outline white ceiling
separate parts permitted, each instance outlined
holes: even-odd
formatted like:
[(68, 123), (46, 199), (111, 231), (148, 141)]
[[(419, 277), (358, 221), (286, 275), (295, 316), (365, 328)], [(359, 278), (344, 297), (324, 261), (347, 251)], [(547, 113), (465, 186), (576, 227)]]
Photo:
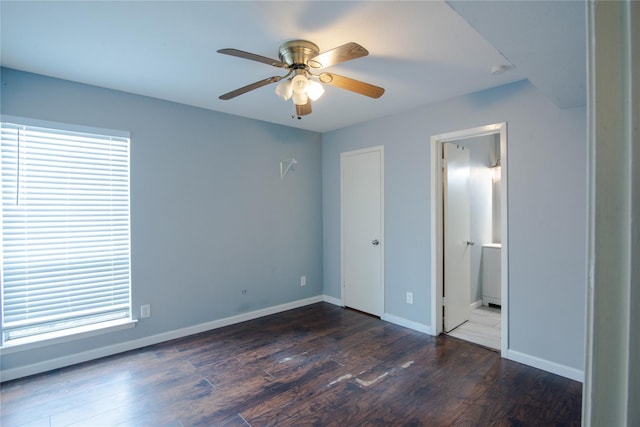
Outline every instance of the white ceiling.
[[(519, 2), (367, 1), (195, 1), (114, 1), (108, 2), (10, 1), (1, 2), (1, 66), (162, 99), (275, 123), (323, 132), (401, 112), (438, 101), (528, 78), (561, 107), (584, 105), (585, 89), (584, 3), (580, 2), (523, 1)], [(275, 85), (263, 87), (228, 101), (219, 100), (218, 95), (267, 77), (284, 74), (282, 70), (260, 63), (216, 53), (217, 49), (231, 47), (278, 59), (278, 45), (290, 39), (306, 39), (314, 42), (324, 51), (351, 41), (359, 43), (369, 50), (369, 56), (330, 67), (333, 72), (384, 87), (387, 92), (378, 100), (332, 87), (313, 105), (313, 113), (300, 120), (292, 119), (293, 103), (280, 100), (274, 93)], [(490, 69), (497, 65), (515, 65), (511, 70), (494, 76)]]

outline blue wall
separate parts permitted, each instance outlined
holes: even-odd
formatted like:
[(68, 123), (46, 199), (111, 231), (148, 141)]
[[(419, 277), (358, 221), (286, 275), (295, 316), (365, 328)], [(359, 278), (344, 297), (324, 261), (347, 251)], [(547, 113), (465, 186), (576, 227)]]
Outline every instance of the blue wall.
[[(10, 369), (160, 334), (267, 307), (324, 294), (340, 299), (340, 253), (339, 158), (341, 152), (384, 144), (385, 150), (385, 313), (430, 327), (430, 136), (503, 121), (508, 121), (510, 306), (510, 351), (514, 355), (581, 372), (584, 358), (584, 311), (586, 272), (586, 108), (559, 109), (527, 82), (520, 82), (428, 106), (322, 135), (163, 101), (2, 68), (2, 114), (131, 131), (132, 259), (134, 313), (141, 304), (152, 304), (152, 316), (131, 329), (31, 351), (3, 355), (2, 369)], [(294, 156), (299, 162), (295, 170), (280, 181), (279, 161)], [(405, 304), (405, 291), (414, 292), (414, 305)], [(299, 287), (299, 277), (307, 274), (308, 286)]]
[[(2, 369), (10, 369), (179, 329), (322, 294), (321, 134), (314, 133), (149, 98), (2, 68), (1, 112), (8, 115), (127, 131), (131, 131), (131, 205), (133, 309), (136, 318), (141, 304), (151, 304), (153, 317), (141, 320), (135, 328), (40, 349), (3, 355)], [(279, 162), (292, 156), (299, 160), (294, 170), (281, 181)], [(300, 275), (307, 275), (307, 287), (300, 287)]]
[[(326, 295), (340, 299), (340, 152), (384, 144), (385, 156), (385, 313), (431, 327), (430, 274), (430, 136), (505, 121), (508, 125), (509, 302), (510, 350), (512, 356), (531, 361), (541, 360), (578, 374), (583, 370), (586, 269), (586, 108), (559, 109), (526, 80), (512, 84), (435, 104), (378, 120), (324, 134), (322, 157), (323, 176), (324, 290)], [(414, 292), (414, 305), (405, 303), (405, 291)]]

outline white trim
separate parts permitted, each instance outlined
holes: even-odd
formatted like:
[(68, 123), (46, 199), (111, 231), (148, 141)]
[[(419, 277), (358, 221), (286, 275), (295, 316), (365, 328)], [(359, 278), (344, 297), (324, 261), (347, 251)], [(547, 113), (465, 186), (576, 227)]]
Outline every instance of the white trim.
[(344, 307), (342, 300), (328, 295), (322, 295), (323, 301), (337, 306)]
[(127, 318), (83, 326), (19, 339), (15, 339), (5, 343), (0, 349), (0, 355), (2, 355), (54, 345), (103, 334), (118, 331), (135, 327), (138, 320)]
[(470, 304), (471, 311), (472, 310), (476, 309), (482, 306), (482, 300), (480, 299)]
[(443, 164), (442, 160), (443, 150), (442, 144), (433, 135), (431, 138), (431, 177), (430, 200), (431, 210), (430, 214), (431, 220), (431, 326), (435, 336), (442, 333), (443, 305), (442, 291), (443, 273), (443, 263), (437, 254), (443, 254), (443, 203), (442, 172)]
[(502, 244), (501, 249), (501, 356), (505, 357), (509, 348), (509, 262), (509, 238), (508, 227), (509, 223), (508, 212), (508, 158), (507, 145), (508, 141), (507, 132), (507, 123), (503, 122), (499, 127), (500, 141), (501, 181), (500, 190), (501, 204), (500, 208), (501, 214), (501, 240)]
[(592, 0), (587, 2), (587, 169), (588, 184), (587, 213), (587, 267), (585, 351), (585, 378), (583, 390), (582, 426), (617, 425), (640, 426), (640, 344), (637, 331), (640, 302), (640, 272), (639, 265), (640, 244), (638, 223), (640, 219), (640, 131), (640, 58), (637, 54), (640, 50), (640, 2), (634, 1), (603, 2)]
[[(343, 158), (350, 156), (376, 152), (380, 152), (380, 239), (381, 263), (380, 267), (381, 293), (380, 297), (382, 305), (381, 310), (381, 316), (384, 312), (385, 308), (385, 259), (384, 208), (384, 190), (385, 186), (384, 171), (384, 145), (377, 146), (354, 150), (340, 153), (340, 233), (341, 287), (340, 285), (342, 306), (344, 306), (344, 288), (345, 284), (344, 273), (344, 236), (343, 187)], [(370, 313), (376, 315), (378, 313)]]
[(254, 311), (208, 322), (176, 330), (116, 344), (37, 363), (0, 371), (0, 381), (7, 381), (52, 370), (116, 354), (203, 332), (270, 315), (324, 301), (322, 295), (316, 296)]
[(421, 323), (405, 319), (404, 318), (387, 313), (384, 313), (381, 317), (382, 320), (404, 327), (420, 332), (425, 333), (431, 335), (435, 335), (432, 327)]
[(73, 132), (80, 132), (124, 138), (130, 138), (130, 131), (101, 128), (60, 122), (59, 122), (36, 119), (2, 114), (0, 117), (0, 121), (6, 123), (11, 123), (20, 125), (40, 127), (45, 128), (62, 129)]
[(584, 382), (584, 371), (564, 365), (553, 362), (533, 356), (512, 350), (507, 350), (507, 358), (514, 361), (561, 376), (580, 382)]
[(502, 129), (506, 127), (506, 122), (487, 125), (456, 131), (449, 132), (432, 136), (431, 139), (446, 142), (491, 135), (499, 134)]
[(442, 146), (444, 142), (496, 134), (500, 134), (501, 170), (501, 230), (502, 244), (501, 275), (502, 279), (501, 288), (501, 356), (506, 358), (509, 347), (508, 315), (508, 277), (508, 172), (507, 139), (507, 122), (493, 124), (431, 136), (431, 186), (430, 190), (431, 212), (431, 325), (435, 335), (442, 333), (442, 309), (443, 269), (442, 263), (443, 251), (443, 221), (442, 214), (443, 200), (442, 187), (443, 183), (442, 172)]
[(586, 1), (586, 15), (587, 75), (587, 160), (586, 165), (587, 193), (587, 246), (586, 251), (587, 267), (586, 271), (587, 281), (585, 296), (585, 343), (584, 380), (582, 402), (582, 426), (592, 426), (592, 413), (595, 405), (593, 400), (594, 392), (593, 357), (594, 305), (593, 296), (595, 281), (594, 263), (596, 250), (595, 244), (596, 208), (594, 199), (596, 184), (596, 146), (595, 142), (596, 122), (595, 102), (596, 84), (594, 76), (596, 64), (595, 52), (596, 48), (595, 21), (595, 1)]

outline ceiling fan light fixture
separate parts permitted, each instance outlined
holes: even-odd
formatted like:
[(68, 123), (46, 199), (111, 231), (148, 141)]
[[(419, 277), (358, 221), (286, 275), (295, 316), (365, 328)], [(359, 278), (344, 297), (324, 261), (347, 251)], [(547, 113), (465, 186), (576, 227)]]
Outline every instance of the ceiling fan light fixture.
[(291, 80), (287, 79), (286, 80), (282, 80), (276, 87), (275, 92), (279, 97), (286, 101), (286, 100), (290, 99), (293, 93), (293, 90)]
[(307, 89), (307, 94), (309, 98), (313, 101), (316, 101), (324, 92), (325, 91), (323, 85), (315, 81), (310, 80)]
[(312, 113), (311, 103), (323, 95), (325, 84), (373, 98), (379, 98), (385, 92), (383, 88), (350, 78), (326, 72), (316, 74), (310, 73), (310, 68), (321, 69), (368, 55), (368, 50), (354, 42), (347, 43), (330, 50), (320, 53), (318, 46), (311, 42), (304, 40), (292, 40), (283, 43), (280, 47), (278, 60), (232, 48), (220, 49), (219, 53), (262, 63), (287, 70), (284, 76), (272, 76), (239, 88), (219, 96), (220, 100), (229, 100), (246, 93), (273, 83), (278, 83), (275, 92), (282, 100), (292, 99), (295, 106), (295, 117), (299, 118)]

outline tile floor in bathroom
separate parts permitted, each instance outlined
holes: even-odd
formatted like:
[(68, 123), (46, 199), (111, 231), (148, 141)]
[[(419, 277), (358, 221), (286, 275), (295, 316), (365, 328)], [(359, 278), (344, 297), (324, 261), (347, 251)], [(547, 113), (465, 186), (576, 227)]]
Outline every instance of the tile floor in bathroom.
[(501, 338), (501, 311), (499, 307), (489, 306), (481, 306), (472, 310), (468, 321), (447, 334), (448, 335), (491, 348), (493, 349), (500, 350)]

